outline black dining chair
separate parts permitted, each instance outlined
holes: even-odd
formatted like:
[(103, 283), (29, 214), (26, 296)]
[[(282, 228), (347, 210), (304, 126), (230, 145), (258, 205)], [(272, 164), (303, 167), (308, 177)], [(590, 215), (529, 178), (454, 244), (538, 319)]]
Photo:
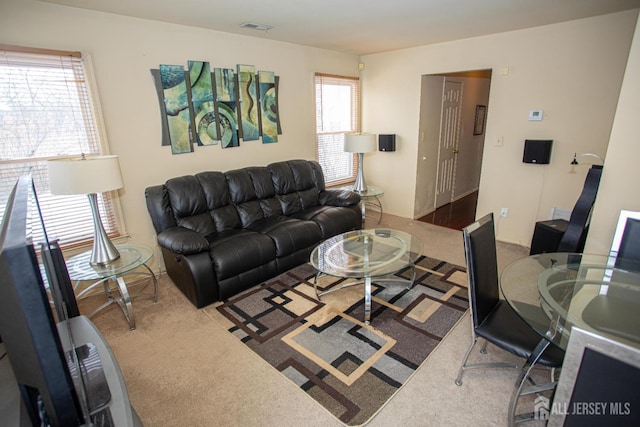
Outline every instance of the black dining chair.
[(546, 252), (562, 252), (577, 253), (583, 251), (591, 218), (592, 209), (594, 205), (603, 169), (602, 165), (592, 165), (587, 174), (582, 191), (571, 212), (569, 220), (559, 219), (537, 222), (534, 229), (534, 234), (531, 243), (530, 255)]
[(599, 165), (592, 165), (587, 174), (583, 189), (571, 213), (567, 227), (558, 245), (557, 252), (582, 252), (584, 247), (591, 217), (591, 213), (596, 197), (603, 168)]
[[(520, 368), (521, 365), (514, 363), (487, 363), (467, 364), (469, 357), (479, 338), (486, 340), (480, 353), (486, 353), (486, 343), (491, 343), (521, 358), (529, 359), (542, 337), (513, 310), (506, 301), (500, 299), (495, 232), (493, 214), (491, 213), (462, 229), (463, 234), (468, 280), (468, 288), (471, 311), (472, 329), (472, 342), (463, 360), (455, 383), (461, 386), (463, 373), (468, 369), (489, 368)], [(553, 345), (549, 345), (539, 358), (536, 364), (552, 368), (560, 367), (565, 353)], [(539, 313), (543, 318), (544, 314), (540, 308), (531, 306), (530, 310)]]

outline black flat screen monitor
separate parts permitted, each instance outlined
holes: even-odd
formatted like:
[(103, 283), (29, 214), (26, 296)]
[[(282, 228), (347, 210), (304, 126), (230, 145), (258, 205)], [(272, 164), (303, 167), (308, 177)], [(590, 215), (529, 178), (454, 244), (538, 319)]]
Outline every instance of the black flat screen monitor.
[(549, 416), (548, 426), (575, 426), (580, 427), (599, 426), (640, 426), (640, 397), (637, 392), (640, 387), (640, 347), (635, 343), (621, 339), (614, 339), (613, 335), (602, 335), (573, 326), (562, 369), (551, 408), (547, 408)]
[[(48, 242), (44, 242), (42, 257), (47, 273), (49, 294), (39, 266), (36, 250), (31, 240), (29, 230), (32, 217), (30, 207), (37, 201), (31, 176), (23, 176), (18, 181), (9, 197), (0, 230), (0, 333), (21, 394), (24, 409), (32, 425), (73, 426), (85, 424), (87, 413), (83, 408), (84, 400), (79, 399), (72, 372), (77, 356), (71, 352), (64, 353), (63, 348), (75, 348), (62, 344), (56, 322), (78, 314), (77, 307), (66, 268), (57, 244), (52, 245)], [(52, 310), (49, 300), (51, 293), (56, 309)]]

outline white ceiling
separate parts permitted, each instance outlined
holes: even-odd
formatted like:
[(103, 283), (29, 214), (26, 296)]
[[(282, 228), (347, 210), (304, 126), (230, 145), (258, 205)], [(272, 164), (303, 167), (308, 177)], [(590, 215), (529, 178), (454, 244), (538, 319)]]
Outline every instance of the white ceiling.
[[(640, 7), (640, 0), (224, 0), (40, 0), (47, 2), (135, 17), (191, 26), (293, 43), (361, 55), (393, 50), (578, 19)], [(268, 32), (239, 27), (242, 22), (251, 22), (273, 26)]]

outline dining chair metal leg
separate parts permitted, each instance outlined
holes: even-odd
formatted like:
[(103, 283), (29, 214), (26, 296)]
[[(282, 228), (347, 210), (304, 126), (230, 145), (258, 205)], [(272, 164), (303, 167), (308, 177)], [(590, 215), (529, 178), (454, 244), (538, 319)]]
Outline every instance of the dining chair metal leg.
[(526, 388), (524, 387), (526, 382), (531, 380), (531, 371), (535, 368), (538, 361), (544, 352), (550, 344), (548, 340), (543, 338), (538, 344), (522, 367), (519, 377), (515, 384), (516, 389), (512, 396), (510, 401), (508, 414), (509, 418), (509, 426), (513, 427), (518, 423), (532, 421), (537, 414), (533, 413), (516, 414), (518, 400), (523, 396), (554, 390), (557, 383), (554, 379), (555, 368), (551, 368), (552, 374), (551, 382), (542, 384), (535, 384)]
[(462, 384), (462, 377), (465, 367), (467, 360), (477, 341), (477, 338), (474, 338), (466, 353), (464, 357), (461, 365), (456, 379), (455, 382), (456, 385), (461, 386)]
[[(516, 363), (502, 362), (496, 362), (478, 363), (466, 365), (470, 355), (477, 342), (478, 337), (474, 337), (472, 343), (468, 349), (458, 373), (458, 375), (455, 381), (455, 385), (462, 386), (462, 378), (464, 371), (472, 369), (485, 369), (489, 368), (508, 369), (516, 369), (520, 368), (520, 365)], [(486, 354), (486, 339), (484, 344), (480, 351), (482, 353), (483, 350)]]

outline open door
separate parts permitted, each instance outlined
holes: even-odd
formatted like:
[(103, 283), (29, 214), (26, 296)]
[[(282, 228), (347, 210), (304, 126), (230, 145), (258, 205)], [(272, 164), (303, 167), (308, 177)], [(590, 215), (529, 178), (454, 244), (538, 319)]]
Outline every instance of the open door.
[(458, 151), (460, 136), (460, 122), (462, 111), (463, 87), (463, 83), (453, 81), (445, 80), (442, 102), (442, 108), (438, 160), (438, 170), (437, 174), (435, 206), (436, 209), (453, 201), (455, 178), (456, 160)]

